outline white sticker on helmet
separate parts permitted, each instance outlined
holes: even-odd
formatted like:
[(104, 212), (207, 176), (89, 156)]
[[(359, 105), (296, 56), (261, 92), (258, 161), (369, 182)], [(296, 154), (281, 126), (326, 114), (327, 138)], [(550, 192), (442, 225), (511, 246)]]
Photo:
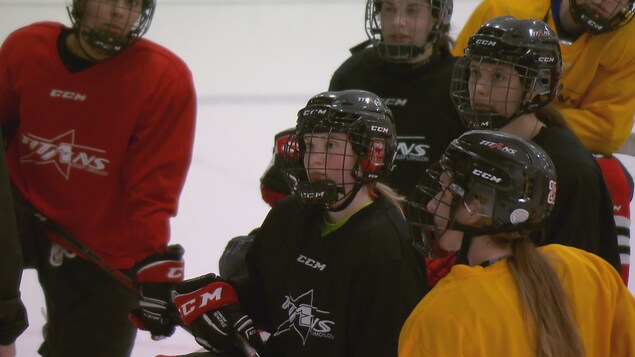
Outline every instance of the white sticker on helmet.
[(510, 215), (510, 222), (513, 224), (518, 224), (523, 223), (527, 221), (529, 217), (529, 213), (527, 210), (518, 208), (520, 209), (515, 209)]

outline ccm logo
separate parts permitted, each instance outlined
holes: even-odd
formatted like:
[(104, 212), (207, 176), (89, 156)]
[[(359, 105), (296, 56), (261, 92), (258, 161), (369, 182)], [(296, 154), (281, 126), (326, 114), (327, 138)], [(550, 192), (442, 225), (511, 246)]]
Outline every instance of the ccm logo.
[(87, 99), (87, 95), (78, 93), (56, 89), (52, 89), (50, 93), (50, 96), (55, 98), (59, 98), (72, 100), (79, 101), (84, 101)]
[(301, 196), (308, 199), (315, 198), (325, 197), (325, 192), (323, 191), (321, 192), (315, 192), (301, 193)]
[(180, 279), (184, 277), (184, 268), (182, 267), (172, 267), (168, 270), (167, 275), (167, 277), (171, 279)]
[(303, 255), (299, 255), (301, 256), (298, 256), (297, 261), (309, 267), (322, 271), (326, 268), (326, 264), (321, 263), (314, 260)]
[(553, 57), (539, 57), (538, 60), (538, 62), (545, 63), (551, 63), (555, 62), (555, 58)]
[(189, 300), (182, 304), (179, 308), (182, 316), (187, 316), (191, 313), (200, 308), (204, 307), (212, 302), (220, 301), (222, 296), (222, 287), (219, 287), (214, 290), (210, 292), (205, 292), (193, 299)]
[(476, 45), (493, 46), (494, 46), (498, 43), (495, 41), (488, 40), (482, 39), (477, 39), (475, 42)]
[(492, 182), (499, 183), (502, 181), (502, 178), (500, 178), (486, 172), (484, 172), (478, 169), (474, 169), (472, 173), (477, 176), (485, 179)]
[(309, 115), (317, 115), (315, 114), (322, 115), (326, 115), (327, 113), (327, 109), (310, 109), (308, 110), (304, 110), (303, 114), (304, 116)]
[(378, 126), (372, 125), (370, 129), (371, 129), (371, 131), (388, 134), (389, 132), (389, 128)]

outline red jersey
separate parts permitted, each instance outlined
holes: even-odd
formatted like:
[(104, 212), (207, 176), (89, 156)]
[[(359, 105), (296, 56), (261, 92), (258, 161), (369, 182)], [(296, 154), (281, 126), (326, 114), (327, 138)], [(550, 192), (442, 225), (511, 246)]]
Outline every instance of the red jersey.
[[(60, 225), (77, 239), (120, 268), (127, 268), (152, 253), (163, 250), (169, 239), (169, 219), (176, 214), (178, 201), (191, 160), (196, 112), (196, 98), (191, 73), (182, 60), (166, 49), (143, 38), (113, 58), (95, 64), (84, 70), (72, 74), (63, 64), (56, 45), (64, 25), (46, 22), (34, 24), (15, 31), (5, 41), (0, 50), (0, 123), (5, 127), (8, 143), (6, 150), (7, 162), (12, 183), (36, 209)], [(60, 240), (50, 234), (53, 241)]]

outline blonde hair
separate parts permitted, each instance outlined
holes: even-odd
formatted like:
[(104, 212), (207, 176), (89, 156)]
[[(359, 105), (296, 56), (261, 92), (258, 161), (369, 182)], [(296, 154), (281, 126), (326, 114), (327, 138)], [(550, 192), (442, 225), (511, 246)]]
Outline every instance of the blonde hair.
[(395, 190), (389, 186), (383, 183), (377, 182), (373, 184), (375, 185), (371, 185), (371, 192), (374, 191), (378, 194), (384, 197), (392, 204), (396, 207), (401, 216), (405, 219), (404, 206), (406, 201), (405, 197), (401, 195)]
[(489, 236), (496, 245), (511, 245), (513, 254), (509, 259), (509, 264), (517, 286), (519, 295), (527, 316), (526, 321), (534, 321), (537, 336), (536, 351), (536, 357), (584, 357), (585, 353), (579, 331), (572, 315), (568, 299), (556, 272), (546, 259), (536, 248), (529, 238), (529, 234), (517, 233), (502, 233)]

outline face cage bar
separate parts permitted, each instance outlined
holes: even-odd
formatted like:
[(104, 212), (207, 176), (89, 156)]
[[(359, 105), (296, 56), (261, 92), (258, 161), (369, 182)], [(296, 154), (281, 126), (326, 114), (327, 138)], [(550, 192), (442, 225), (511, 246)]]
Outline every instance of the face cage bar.
[[(550, 102), (551, 98), (545, 103), (542, 97), (537, 93), (534, 100), (529, 97), (530, 93), (537, 92), (536, 86), (541, 76), (537, 70), (521, 65), (487, 56), (466, 56), (459, 60), (454, 69), (451, 82), (451, 95), (465, 126), (471, 129), (486, 129), (497, 130), (504, 126), (520, 115), (536, 110)], [(490, 110), (481, 110), (473, 109), (474, 105), (473, 97), (477, 91), (477, 85), (489, 87), (487, 101), (478, 101), (484, 108), (489, 107)], [(495, 110), (497, 106), (506, 111), (510, 109), (510, 96), (513, 90), (520, 90), (517, 109), (515, 103), (511, 103), (513, 111), (501, 113)], [(492, 81), (489, 86), (483, 84), (471, 78), (482, 72), (491, 73)], [(506, 83), (494, 83), (495, 77), (502, 74), (507, 75)], [(498, 91), (505, 91), (505, 97), (501, 99), (491, 97)], [(521, 84), (516, 88), (512, 88), (511, 82), (516, 76)], [(483, 63), (494, 65), (494, 68), (486, 69), (482, 68)], [(499, 65), (510, 66), (497, 73)], [(478, 63), (475, 68), (470, 62), (477, 59)]]
[[(67, 7), (67, 11), (69, 15), (72, 25), (90, 46), (94, 50), (101, 53), (114, 55), (129, 47), (144, 35), (148, 30), (152, 21), (155, 8), (155, 0), (144, 0), (139, 17), (127, 35), (123, 35), (124, 28), (120, 34), (115, 34), (86, 27), (85, 21), (86, 13), (80, 9), (85, 6), (88, 1), (100, 3), (100, 6), (108, 1), (94, 0), (74, 0), (72, 9)], [(118, 24), (122, 24), (126, 28), (128, 20), (132, 14), (132, 9), (128, 9), (128, 18), (124, 21), (117, 21)]]
[[(428, 4), (430, 11), (430, 20), (435, 22), (431, 29), (427, 39), (421, 46), (414, 44), (402, 44), (396, 45), (386, 43), (383, 37), (380, 16), (380, 4), (384, 2), (391, 2), (386, 0), (368, 0), (366, 5), (365, 20), (365, 31), (370, 41), (377, 50), (380, 57), (386, 61), (398, 63), (406, 63), (411, 61), (425, 52), (426, 46), (431, 43), (435, 43), (439, 37), (449, 30), (449, 21), (446, 25), (445, 19), (451, 16), (451, 9), (436, 5), (440, 3), (446, 4), (446, 1), (438, 1), (430, 0)], [(404, 0), (395, 0), (392, 2), (407, 2)], [(418, 23), (414, 27), (416, 33)], [(415, 33), (413, 33), (411, 37), (415, 37)]]
[[(570, 7), (572, 16), (575, 22), (593, 34), (599, 34), (609, 32), (616, 30), (632, 21), (635, 16), (635, 1), (629, 1), (621, 10), (615, 11), (617, 8), (608, 11), (597, 11), (601, 7), (597, 5), (586, 5), (588, 4), (579, 5), (576, 0), (570, 0)], [(603, 12), (609, 14), (608, 18), (599, 14)]]
[[(360, 136), (348, 131), (338, 131), (331, 128), (316, 127), (309, 133), (298, 129), (295, 134), (290, 136), (284, 147), (284, 156), (287, 162), (284, 169), (285, 178), (292, 190), (301, 201), (309, 205), (322, 206), (328, 209), (336, 208), (352, 194), (356, 193), (356, 188), (361, 187), (362, 182), (360, 176), (359, 168), (360, 160), (356, 148), (361, 146), (360, 139), (355, 140), (354, 136)], [(339, 156), (342, 164), (338, 167), (328, 166)], [(333, 138), (338, 134), (342, 134), (346, 138)], [(313, 148), (317, 145), (325, 145), (322, 147)], [(335, 153), (332, 149), (338, 149)], [(348, 167), (352, 160), (353, 164)], [(305, 138), (309, 138), (307, 143)]]

